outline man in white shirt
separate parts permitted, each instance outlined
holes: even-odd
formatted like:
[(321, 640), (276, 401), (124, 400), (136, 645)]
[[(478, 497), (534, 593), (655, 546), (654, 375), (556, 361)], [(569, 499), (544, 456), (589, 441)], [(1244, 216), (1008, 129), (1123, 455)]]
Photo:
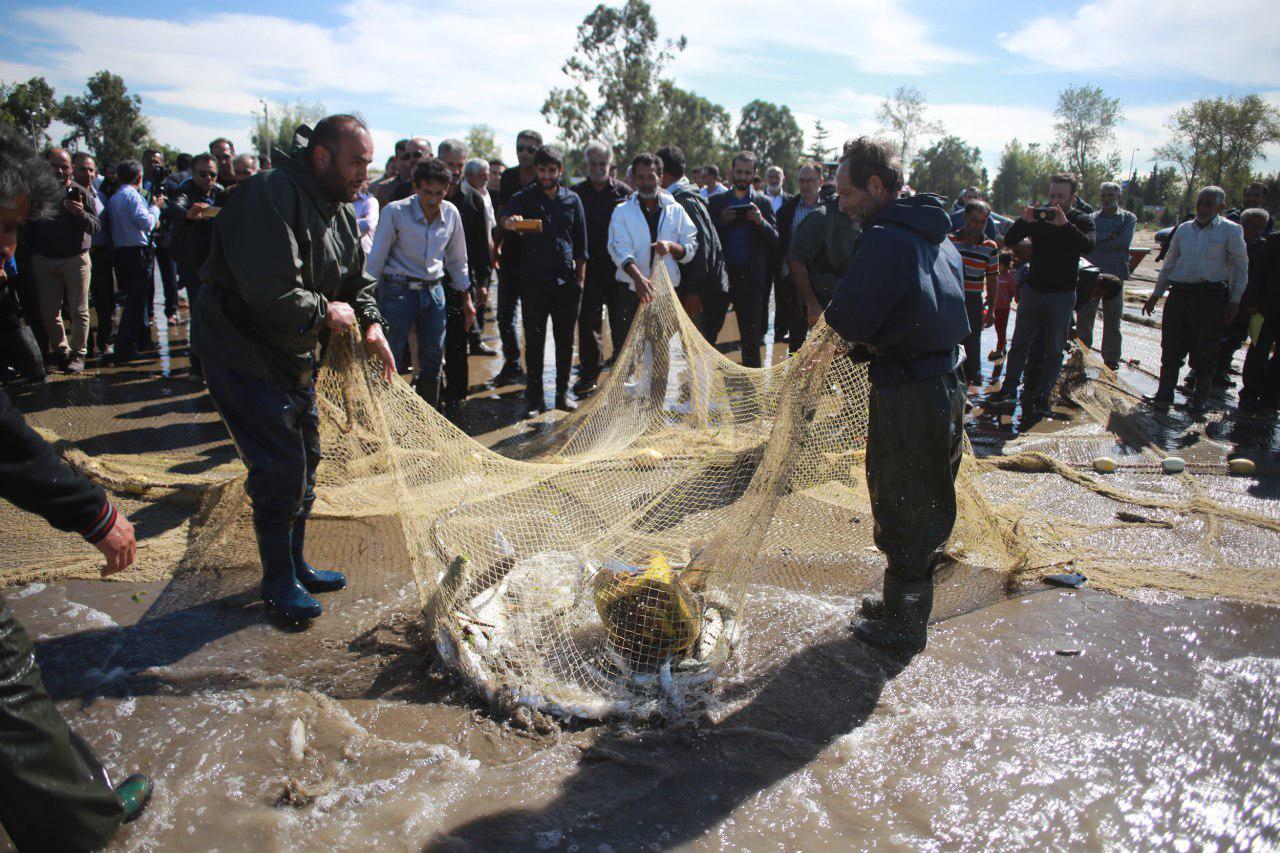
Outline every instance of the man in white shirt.
[(1189, 353), (1195, 384), (1190, 404), (1192, 410), (1203, 410), (1208, 401), (1222, 328), (1235, 319), (1248, 279), (1248, 257), (1241, 226), (1219, 215), (1225, 203), (1225, 192), (1217, 186), (1207, 186), (1197, 193), (1195, 220), (1179, 225), (1173, 233), (1168, 253), (1152, 293), (1142, 308), (1143, 313), (1150, 315), (1167, 288), (1171, 291), (1162, 316), (1162, 361), (1158, 391), (1147, 400), (1158, 405), (1171, 405), (1179, 371)]
[[(377, 296), (379, 309), (387, 322), (386, 333), (391, 350), (400, 360), (412, 329), (417, 329), (419, 370), (416, 385), (418, 393), (431, 404), (437, 406), (445, 335), (446, 311), (446, 270), (448, 274), (448, 286), (461, 293), (465, 328), (470, 328), (476, 317), (471, 297), (465, 237), (461, 215), (454, 205), (444, 200), (451, 187), (451, 175), (444, 163), (434, 159), (419, 163), (412, 172), (413, 195), (389, 204), (381, 213), (371, 251), (366, 262), (366, 273), (378, 279)], [(407, 365), (397, 364), (400, 373), (406, 372)]]
[(785, 172), (781, 167), (775, 165), (768, 168), (765, 174), (765, 194), (769, 197), (776, 215), (782, 205), (789, 197), (784, 189)]
[(661, 258), (674, 287), (680, 283), (679, 263), (687, 263), (694, 258), (697, 248), (696, 228), (682, 206), (669, 194), (659, 188), (661, 165), (655, 154), (641, 153), (634, 158), (632, 164), (636, 192), (614, 208), (608, 232), (608, 251), (617, 269), (616, 279), (633, 290), (639, 302), (646, 303), (652, 300), (655, 291), (649, 277), (655, 257)]

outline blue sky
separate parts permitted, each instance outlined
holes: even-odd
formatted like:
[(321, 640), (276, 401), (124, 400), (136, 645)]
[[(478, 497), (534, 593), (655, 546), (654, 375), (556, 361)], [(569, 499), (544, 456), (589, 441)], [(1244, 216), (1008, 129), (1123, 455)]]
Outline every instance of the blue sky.
[[(789, 105), (808, 134), (820, 118), (836, 140), (877, 129), (874, 113), (880, 98), (901, 84), (923, 89), (947, 130), (981, 147), (990, 168), (1009, 137), (1049, 143), (1057, 91), (1071, 83), (1095, 83), (1123, 101), (1126, 118), (1113, 145), (1127, 164), (1135, 148), (1138, 168), (1149, 167), (1150, 151), (1168, 137), (1162, 124), (1173, 111), (1197, 97), (1258, 92), (1280, 105), (1280, 18), (1271, 1), (1243, 0), (1227, 5), (1193, 0), (1096, 0), (1088, 3), (954, 2), (934, 4), (904, 0), (811, 0), (803, 5), (751, 0), (651, 0), (664, 36), (687, 35), (690, 45), (671, 67), (675, 80), (732, 110), (757, 97)], [(258, 99), (320, 101), (332, 111), (358, 110), (373, 128), (380, 159), (401, 135), (423, 135), (436, 142), (481, 121), (495, 128), (510, 160), (516, 131), (525, 126), (547, 129), (538, 111), (549, 88), (564, 83), (560, 68), (573, 46), (576, 26), (595, 4), (589, 0), (473, 3), (460, 0), (354, 0), (342, 4), (319, 2), (142, 3), (135, 0), (41, 4), (0, 0), (0, 13), (8, 24), (0, 77), (9, 81), (42, 74), (63, 94), (81, 90), (85, 77), (103, 67), (120, 74), (143, 101), (158, 139), (188, 150), (199, 150), (215, 135), (228, 135), (243, 147)], [(1280, 148), (1270, 149), (1262, 168), (1280, 170)]]

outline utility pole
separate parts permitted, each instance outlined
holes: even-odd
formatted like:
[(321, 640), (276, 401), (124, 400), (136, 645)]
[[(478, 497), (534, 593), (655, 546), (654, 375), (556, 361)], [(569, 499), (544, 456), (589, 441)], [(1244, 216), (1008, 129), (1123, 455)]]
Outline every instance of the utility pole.
[(1134, 148), (1131, 154), (1131, 167), (1130, 171), (1131, 175), (1131, 179), (1136, 176), (1136, 172), (1134, 171), (1136, 158), (1136, 152), (1141, 148)]

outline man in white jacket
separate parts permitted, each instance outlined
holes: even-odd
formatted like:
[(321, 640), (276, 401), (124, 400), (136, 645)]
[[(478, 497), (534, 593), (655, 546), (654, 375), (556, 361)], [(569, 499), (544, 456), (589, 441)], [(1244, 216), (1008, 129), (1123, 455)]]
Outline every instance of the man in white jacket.
[(642, 153), (633, 158), (632, 167), (636, 192), (615, 208), (610, 221), (608, 245), (610, 255), (617, 268), (617, 279), (634, 291), (639, 302), (644, 303), (653, 299), (654, 291), (648, 276), (655, 255), (662, 259), (674, 287), (680, 283), (679, 264), (688, 262), (694, 258), (697, 248), (696, 227), (680, 204), (669, 194), (659, 189), (661, 177), (661, 163), (654, 154)]

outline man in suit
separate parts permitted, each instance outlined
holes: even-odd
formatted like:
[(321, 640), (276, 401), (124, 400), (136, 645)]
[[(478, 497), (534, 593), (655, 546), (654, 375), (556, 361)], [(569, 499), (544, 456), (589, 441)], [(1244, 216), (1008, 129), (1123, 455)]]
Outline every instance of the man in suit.
[[(802, 319), (795, 283), (790, 273), (789, 260), (789, 251), (795, 231), (799, 224), (821, 205), (822, 168), (820, 164), (810, 162), (799, 169), (797, 176), (800, 192), (794, 195), (788, 195), (776, 211), (779, 242), (777, 253), (778, 261), (773, 270), (775, 277), (774, 295), (775, 299), (775, 342), (785, 340), (790, 341)], [(803, 330), (800, 334), (802, 341), (804, 336)], [(799, 348), (797, 344), (791, 351)]]
[[(771, 291), (774, 297), (774, 343), (788, 341), (793, 311), (794, 291), (786, 289), (792, 284), (787, 277), (784, 262), (785, 250), (778, 248), (772, 254), (769, 262), (763, 303), (762, 326), (768, 327), (769, 297)], [(784, 187), (785, 173), (780, 166), (772, 165), (765, 172), (763, 192), (771, 202), (781, 238), (780, 209), (795, 196), (786, 192)]]
[[(757, 157), (752, 151), (740, 151), (733, 159), (731, 168), (732, 190), (712, 197), (709, 203), (711, 217), (721, 237), (729, 279), (728, 301), (733, 304), (740, 333), (742, 365), (752, 367), (762, 366), (761, 351), (764, 324), (763, 309), (770, 259), (778, 244), (778, 234), (772, 202), (766, 195), (752, 188), (757, 169)], [(704, 307), (702, 331), (709, 342), (715, 342), (723, 325), (728, 306), (724, 300), (718, 299)]]

